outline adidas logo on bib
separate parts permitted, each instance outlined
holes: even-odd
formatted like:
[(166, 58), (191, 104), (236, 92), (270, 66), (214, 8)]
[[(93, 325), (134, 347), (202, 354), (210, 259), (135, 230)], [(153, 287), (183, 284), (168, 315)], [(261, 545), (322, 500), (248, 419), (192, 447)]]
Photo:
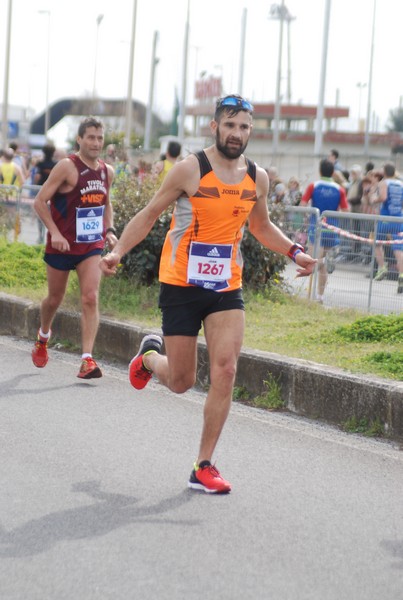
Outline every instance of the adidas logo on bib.
[(95, 210), (91, 210), (87, 213), (87, 217), (95, 217), (96, 215), (94, 211)]
[(216, 257), (220, 257), (220, 254), (216, 247), (213, 247), (207, 254), (207, 256)]

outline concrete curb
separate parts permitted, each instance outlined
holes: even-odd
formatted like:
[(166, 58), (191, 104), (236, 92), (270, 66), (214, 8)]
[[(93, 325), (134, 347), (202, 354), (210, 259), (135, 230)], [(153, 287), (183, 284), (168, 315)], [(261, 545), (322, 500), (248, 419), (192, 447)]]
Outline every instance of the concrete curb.
[[(374, 377), (352, 375), (342, 370), (303, 360), (288, 358), (272, 353), (247, 349), (242, 351), (239, 360), (236, 385), (245, 388), (254, 396), (265, 392), (264, 382), (272, 375), (279, 384), (285, 407), (291, 412), (307, 417), (324, 420), (330, 423), (339, 425), (354, 417), (358, 420), (365, 419), (370, 423), (377, 421), (384, 426), (386, 432), (393, 439), (403, 439), (403, 382), (397, 382)], [(94, 351), (106, 359), (126, 364), (130, 361), (144, 334), (152, 331), (127, 323), (102, 317)], [(39, 306), (27, 300), (0, 293), (0, 333), (34, 340), (39, 321)], [(80, 346), (80, 313), (59, 310), (55, 319), (53, 329), (58, 339)], [(199, 351), (197, 380), (198, 386), (205, 388), (209, 383), (208, 358), (205, 344), (202, 339), (199, 343)]]

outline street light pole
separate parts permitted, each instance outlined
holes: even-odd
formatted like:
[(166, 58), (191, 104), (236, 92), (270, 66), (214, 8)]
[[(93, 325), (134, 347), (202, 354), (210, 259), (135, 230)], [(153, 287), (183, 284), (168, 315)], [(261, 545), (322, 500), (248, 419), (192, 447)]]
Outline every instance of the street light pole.
[(145, 127), (144, 144), (144, 150), (146, 151), (150, 150), (151, 142), (152, 116), (153, 109), (154, 93), (155, 73), (156, 67), (159, 61), (156, 55), (157, 44), (159, 35), (158, 31), (154, 32), (152, 55), (150, 78), (149, 97), (147, 106)]
[(321, 73), (320, 78), (319, 97), (317, 115), (314, 148), (314, 155), (319, 156), (322, 151), (323, 132), (322, 132), (324, 112), (324, 102), (326, 78), (327, 57), (329, 30), (331, 4), (331, 0), (326, 0), (324, 26), (323, 31), (322, 52)]
[(283, 32), (284, 28), (284, 21), (286, 21), (288, 25), (288, 80), (287, 93), (288, 101), (290, 100), (291, 88), (290, 43), (290, 22), (294, 19), (285, 5), (284, 0), (282, 0), (281, 5), (277, 4), (271, 5), (269, 18), (281, 21), (280, 22), (279, 46), (278, 55), (277, 77), (276, 86), (276, 94), (274, 112), (273, 145), (273, 154), (275, 157), (278, 153), (281, 104), (281, 89), (282, 67)]
[(98, 55), (99, 33), (99, 27), (104, 17), (104, 14), (99, 14), (96, 20), (97, 25), (96, 32), (95, 54), (94, 61), (94, 75), (93, 79), (92, 102), (92, 111), (94, 114), (95, 110), (96, 88), (97, 69)]
[(239, 67), (238, 86), (238, 94), (242, 96), (243, 94), (243, 77), (244, 73), (245, 53), (246, 34), (247, 20), (247, 8), (244, 8), (242, 13), (241, 32), (240, 55)]
[(358, 132), (362, 131), (361, 124), (361, 107), (362, 91), (366, 86), (367, 88), (367, 84), (362, 82), (358, 82), (356, 85), (359, 91), (359, 95), (358, 112)]
[(38, 10), (39, 14), (47, 15), (48, 20), (47, 27), (47, 49), (46, 72), (46, 94), (45, 103), (46, 101), (45, 112), (44, 134), (46, 138), (46, 136), (48, 131), (50, 127), (50, 118), (49, 95), (50, 66), (50, 22), (51, 12), (48, 10)]
[(136, 28), (137, 12), (137, 0), (133, 0), (133, 6), (132, 27), (130, 49), (130, 54), (129, 69), (128, 82), (126, 106), (125, 127), (124, 145), (126, 149), (130, 149), (131, 133), (132, 109), (132, 98), (133, 76), (134, 61), (135, 39)]
[(5, 148), (7, 147), (8, 133), (8, 99), (9, 77), (10, 56), (11, 36), (12, 8), (12, 0), (9, 0), (8, 5), (7, 33), (6, 48), (5, 66), (4, 83), (3, 99), (2, 114), (2, 147)]
[(185, 132), (185, 128), (186, 104), (187, 80), (187, 67), (188, 63), (189, 41), (189, 29), (190, 7), (190, 0), (187, 0), (187, 13), (185, 29), (183, 60), (182, 81), (181, 100), (180, 105), (180, 109), (178, 131), (178, 136), (181, 143), (183, 144)]
[[(280, 22), (279, 44), (278, 55), (277, 74), (276, 87), (276, 93), (274, 113), (273, 147), (273, 155), (277, 157), (279, 146), (280, 113), (281, 111), (281, 84), (282, 62), (283, 29), (283, 20), (281, 17)], [(284, 0), (282, 0), (282, 7), (284, 7)]]
[(374, 50), (375, 31), (376, 13), (376, 0), (374, 0), (373, 5), (373, 16), (372, 29), (371, 44), (370, 63), (368, 83), (367, 111), (366, 118), (365, 128), (364, 143), (364, 155), (368, 158), (369, 152), (369, 131), (371, 115), (372, 77), (373, 72)]

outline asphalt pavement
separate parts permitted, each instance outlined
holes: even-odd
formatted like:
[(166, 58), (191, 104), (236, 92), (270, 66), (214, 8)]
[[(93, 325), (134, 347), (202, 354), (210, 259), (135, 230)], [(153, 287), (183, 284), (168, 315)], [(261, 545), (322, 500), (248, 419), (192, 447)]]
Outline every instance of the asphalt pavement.
[(45, 370), (33, 368), (30, 357), (31, 343), (0, 335), (1, 370), (0, 473), (0, 596), (2, 600), (121, 600), (135, 599), (160, 600), (202, 599), (255, 600), (401, 600), (403, 593), (403, 514), (401, 510), (403, 455), (396, 443), (366, 439), (284, 413), (271, 413), (234, 404), (216, 453), (217, 465), (234, 488), (227, 496), (212, 496), (187, 489), (187, 481), (198, 447), (204, 396), (194, 391), (180, 396), (168, 392), (154, 380), (143, 392), (135, 392), (128, 383), (126, 369), (102, 363), (104, 378), (87, 382), (76, 378), (79, 357), (52, 350), (51, 360)]

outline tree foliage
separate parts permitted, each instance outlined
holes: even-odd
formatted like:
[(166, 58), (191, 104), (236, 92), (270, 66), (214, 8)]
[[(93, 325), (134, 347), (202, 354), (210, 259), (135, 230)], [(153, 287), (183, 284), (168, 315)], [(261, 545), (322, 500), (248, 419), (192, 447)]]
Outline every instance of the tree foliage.
[(403, 132), (403, 108), (401, 107), (389, 111), (389, 118), (388, 131), (393, 132)]

